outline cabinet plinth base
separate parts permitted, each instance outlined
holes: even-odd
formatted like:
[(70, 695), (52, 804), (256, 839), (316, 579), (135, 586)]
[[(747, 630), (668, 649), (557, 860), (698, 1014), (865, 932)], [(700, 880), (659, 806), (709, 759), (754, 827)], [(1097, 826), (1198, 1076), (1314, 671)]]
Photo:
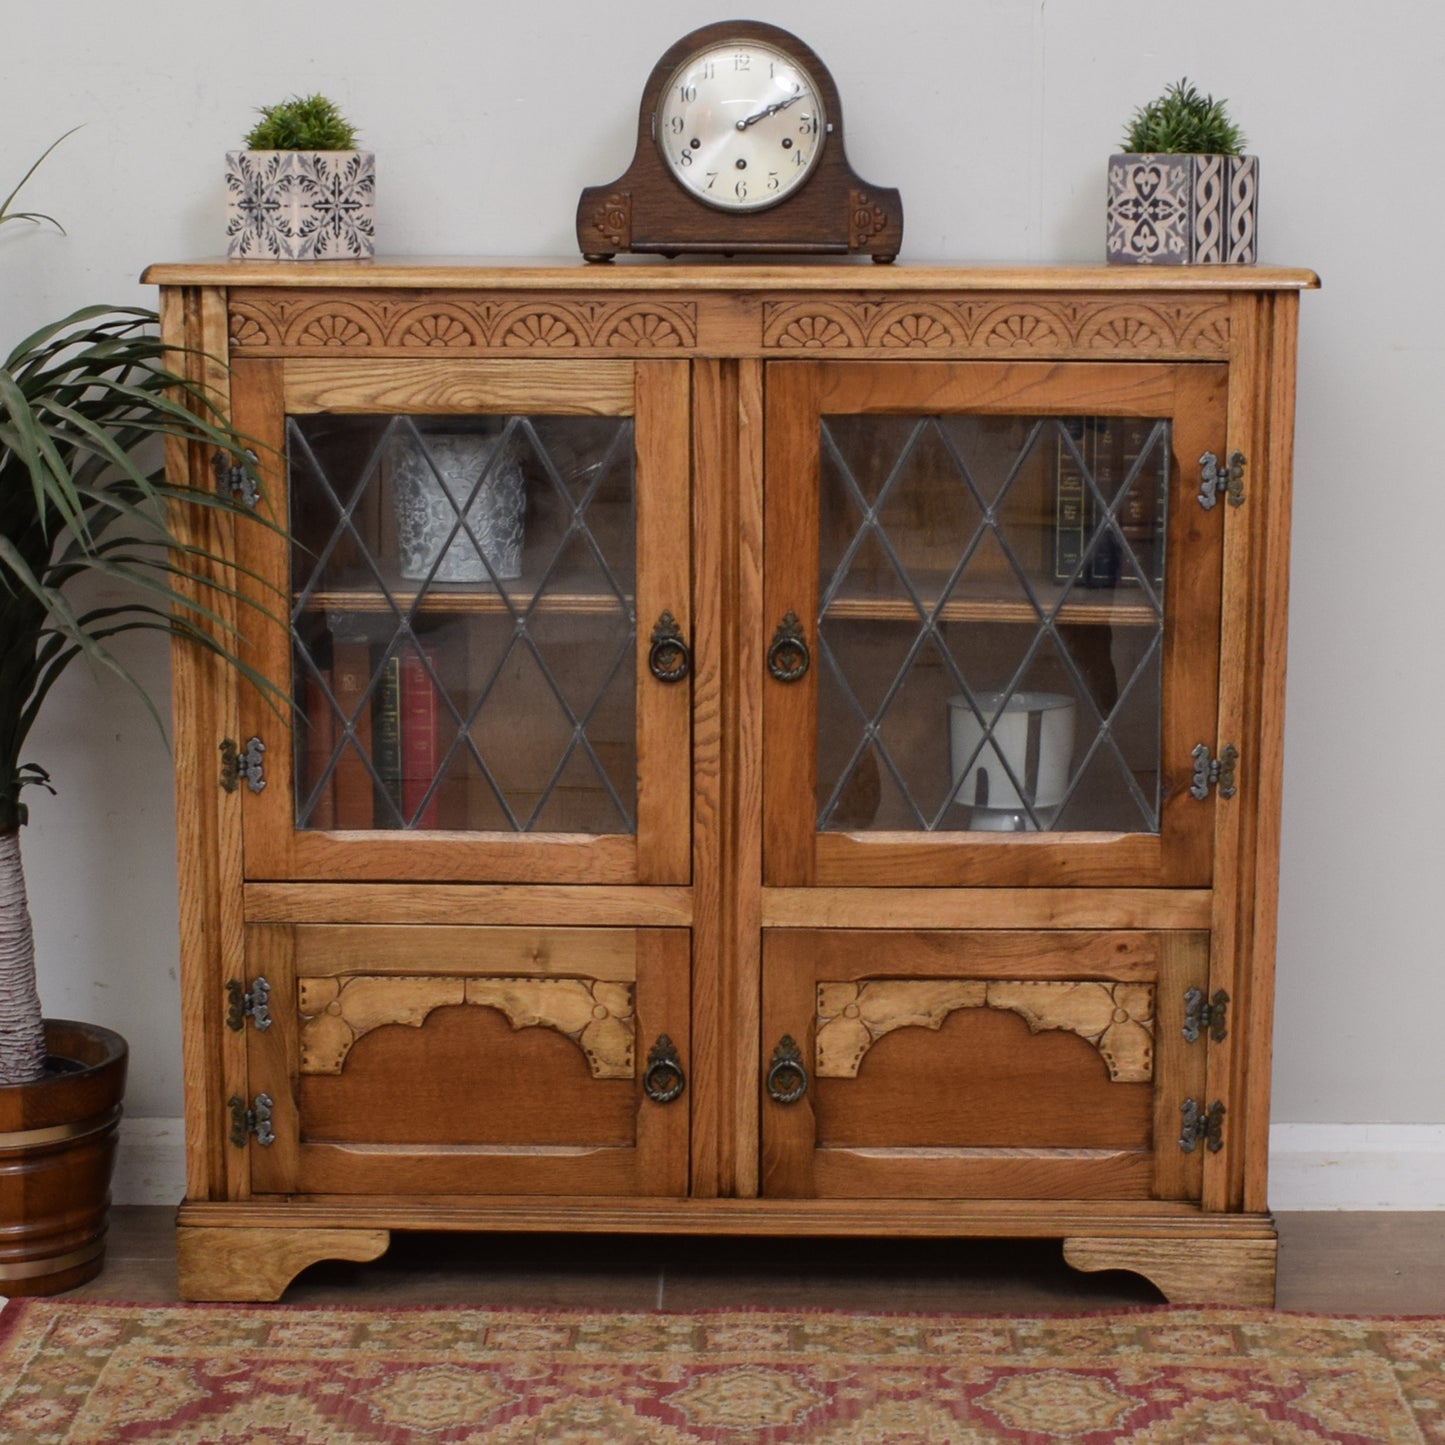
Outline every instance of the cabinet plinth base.
[(272, 1302), (278, 1300), (297, 1274), (308, 1265), (330, 1259), (367, 1262), (377, 1259), (389, 1248), (390, 1232), (382, 1229), (252, 1227), (234, 1228), (179, 1226), (177, 1232), (178, 1291), (182, 1300), (197, 1302)]
[(1172, 1304), (1227, 1305), (1273, 1308), (1275, 1297), (1277, 1240), (1270, 1238), (1173, 1237), (1168, 1239), (1115, 1237), (1067, 1237), (1063, 1243), (1064, 1260), (1072, 1267), (1083, 1272), (1122, 1270), (1138, 1274), (1153, 1283)]

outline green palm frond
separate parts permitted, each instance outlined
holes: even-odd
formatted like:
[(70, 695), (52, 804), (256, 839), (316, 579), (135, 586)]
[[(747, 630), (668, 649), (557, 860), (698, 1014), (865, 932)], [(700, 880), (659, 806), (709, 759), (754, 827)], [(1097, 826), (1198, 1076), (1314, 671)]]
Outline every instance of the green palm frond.
[[(39, 780), (35, 764), (22, 763), (21, 752), (54, 683), (78, 657), (125, 680), (162, 726), (159, 709), (110, 646), (114, 638), (133, 631), (160, 631), (184, 638), (226, 659), (279, 706), (290, 706), (281, 691), (246, 665), (240, 656), (241, 628), (231, 617), (271, 613), (257, 598), (256, 581), (204, 547), (182, 542), (173, 523), (180, 510), (208, 509), (271, 525), (225, 494), (164, 480), (159, 448), (167, 439), (200, 445), (250, 469), (244, 443), (217, 414), (200, 388), (167, 366), (174, 354), (159, 342), (155, 313), (141, 308), (86, 307), (20, 341), (0, 367), (0, 829), (23, 821), (20, 787)], [(79, 609), (69, 589), (90, 576), (127, 600)]]

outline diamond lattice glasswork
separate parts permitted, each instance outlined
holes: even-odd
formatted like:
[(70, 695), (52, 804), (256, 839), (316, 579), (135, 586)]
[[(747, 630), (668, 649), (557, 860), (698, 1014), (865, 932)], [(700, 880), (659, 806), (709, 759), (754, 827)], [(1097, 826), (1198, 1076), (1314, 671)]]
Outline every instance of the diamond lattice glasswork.
[(631, 419), (582, 417), (305, 417), (287, 419), (287, 452), (294, 537), (291, 618), (296, 699), (304, 718), (296, 740), (296, 826), (319, 829), (450, 829), (599, 834), (636, 831), (634, 451)]
[(1159, 831), (1161, 672), (1165, 551), (1171, 442), (1169, 421), (1143, 418), (845, 415), (822, 421), (818, 722), (818, 828), (825, 830)]

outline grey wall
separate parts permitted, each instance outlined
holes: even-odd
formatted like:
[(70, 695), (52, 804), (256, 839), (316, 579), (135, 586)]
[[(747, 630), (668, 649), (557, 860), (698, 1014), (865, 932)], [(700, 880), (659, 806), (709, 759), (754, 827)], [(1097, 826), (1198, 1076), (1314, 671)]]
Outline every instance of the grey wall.
[[(800, 33), (828, 62), (845, 100), (851, 156), (863, 176), (901, 188), (908, 218), (904, 258), (1041, 262), (1101, 260), (1104, 163), (1133, 107), (1182, 74), (1230, 100), (1263, 164), (1262, 260), (1317, 268), (1326, 288), (1303, 299), (1275, 1111), (1280, 1121), (1429, 1123), (1445, 1120), (1444, 990), (1435, 892), (1441, 867), (1443, 667), (1434, 604), (1445, 583), (1445, 513), (1437, 444), (1445, 376), (1441, 271), (1434, 254), (1445, 211), (1432, 160), (1444, 113), (1445, 12), (1422, 0), (1367, 6), (1300, 0), (1218, 0), (1207, 7), (1168, 0), (897, 0), (793, 0), (742, 9)], [(729, 13), (717, 0), (635, 0), (627, 6), (548, 0), (521, 5), (425, 0), (400, 5), (254, 0), (242, 7), (174, 0), (7, 0), (0, 32), (0, 195), (60, 131), (83, 121), (25, 195), (66, 222), (67, 237), (7, 226), (0, 236), (0, 345), (85, 302), (152, 302), (136, 280), (145, 263), (215, 254), (221, 249), (221, 153), (248, 129), (255, 105), (316, 88), (342, 101), (379, 155), (379, 246), (394, 254), (572, 254), (572, 215), (581, 186), (612, 179), (630, 159), (639, 89), (656, 57), (684, 31)], [(113, 682), (77, 673), (55, 697), (31, 751), (62, 787), (58, 799), (36, 798), (25, 841), (48, 1012), (117, 1026), (133, 1043), (133, 1115), (180, 1112), (173, 807), (168, 754), (141, 707)], [(136, 665), (163, 687), (164, 647), (140, 646)]]

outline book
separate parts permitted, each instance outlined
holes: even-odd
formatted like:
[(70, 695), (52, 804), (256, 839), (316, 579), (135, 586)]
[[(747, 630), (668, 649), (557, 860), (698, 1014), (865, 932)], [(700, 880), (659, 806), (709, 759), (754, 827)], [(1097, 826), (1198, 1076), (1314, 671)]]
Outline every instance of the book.
[(366, 700), (371, 678), (371, 650), (367, 639), (336, 637), (333, 642), (333, 693), (347, 736), (333, 773), (335, 826), (339, 829), (371, 829), (374, 824), (374, 782), (366, 760), (370, 755), (372, 742), (371, 709)]
[(439, 798), (435, 789), (423, 808), (422, 803), (432, 785), (441, 761), (440, 698), (427, 666), (436, 667), (436, 655), (432, 648), (421, 643), (399, 659), (400, 785), (401, 809), (407, 826), (419, 830), (439, 827)]
[[(335, 827), (335, 777), (328, 773), (336, 738), (336, 722), (329, 695), (332, 684), (332, 673), (330, 667), (321, 667), (319, 676), (307, 675), (304, 704), (305, 742), (301, 757), (304, 762), (301, 785), (298, 791), (298, 804), (315, 794), (308, 816), (297, 821), (300, 827), (323, 830)], [(317, 784), (324, 777), (325, 781), (317, 793)]]
[(377, 828), (405, 827), (405, 816), (402, 792), (400, 689), (401, 658), (393, 652), (384, 658), (372, 705), (372, 755), (377, 775), (374, 787), (374, 821)]
[[(1058, 582), (1069, 582), (1082, 560), (1086, 540), (1087, 488), (1079, 460), (1062, 435), (1056, 438), (1054, 485), (1053, 575)], [(1083, 417), (1060, 418), (1059, 424), (1087, 463), (1087, 437)]]
[[(1159, 586), (1163, 580), (1169, 477), (1168, 444), (1150, 449), (1158, 423), (1153, 419), (1118, 417), (1072, 417), (1059, 419), (1082, 459), (1082, 467), (1062, 435), (1056, 441), (1054, 496), (1054, 581), (1065, 583), (1080, 569), (1076, 584), (1093, 589), (1140, 585), (1140, 572)], [(1143, 464), (1126, 491), (1115, 499), (1143, 455)], [(1105, 523), (1105, 505), (1114, 501), (1114, 527)], [(1124, 556), (1123, 543), (1132, 553), (1139, 569)]]

